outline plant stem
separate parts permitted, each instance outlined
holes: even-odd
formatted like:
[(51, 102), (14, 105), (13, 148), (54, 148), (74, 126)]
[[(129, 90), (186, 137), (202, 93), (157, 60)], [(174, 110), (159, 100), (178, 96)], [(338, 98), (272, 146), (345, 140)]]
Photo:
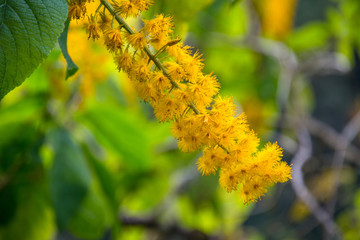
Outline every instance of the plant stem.
[(96, 10), (94, 16), (95, 19), (100, 9), (103, 5), (101, 2), (100, 4)]
[[(163, 73), (170, 81), (173, 86), (180, 90), (182, 90), (182, 89), (177, 82), (172, 79), (168, 72), (157, 57), (152, 54), (150, 49), (146, 46), (145, 45), (144, 50), (148, 56), (154, 63)], [(125, 21), (120, 15), (116, 13), (112, 5), (106, 0), (101, 0), (101, 2), (115, 18), (116, 20), (120, 25), (122, 27), (130, 34), (134, 34), (135, 32)], [(196, 114), (200, 114), (200, 111), (198, 110), (193, 102), (189, 102), (189, 106)]]
[[(151, 51), (148, 46), (144, 46), (144, 50), (148, 56), (154, 63), (157, 67), (158, 69), (162, 71), (165, 76), (169, 79), (172, 85), (176, 88), (180, 90), (182, 90), (182, 89), (176, 81), (174, 81), (160, 61)], [(135, 34), (135, 32), (125, 21), (120, 15), (116, 13), (112, 5), (106, 0), (100, 0), (101, 2), (116, 20), (120, 25), (122, 27), (130, 34)], [(189, 106), (194, 112), (195, 114), (199, 114), (201, 113), (197, 108), (195, 104), (191, 101), (190, 100)], [(225, 152), (229, 153), (229, 150), (225, 147), (219, 144), (217, 145), (222, 148)]]

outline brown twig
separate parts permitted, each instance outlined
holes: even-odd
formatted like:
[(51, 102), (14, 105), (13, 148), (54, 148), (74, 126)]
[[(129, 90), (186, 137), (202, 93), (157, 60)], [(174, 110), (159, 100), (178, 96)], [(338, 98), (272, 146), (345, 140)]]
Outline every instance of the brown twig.
[[(360, 110), (349, 122), (343, 129), (341, 133), (341, 139), (344, 141), (338, 141), (337, 150), (334, 154), (332, 166), (334, 170), (335, 179), (334, 184), (335, 193), (337, 192), (339, 185), (340, 181), (341, 173), (346, 155), (347, 150), (353, 140), (358, 134), (360, 130)], [(328, 211), (331, 216), (334, 212), (337, 199), (337, 194), (334, 194), (334, 196), (327, 206)]]
[(293, 166), (293, 178), (291, 182), (294, 190), (298, 198), (302, 200), (312, 213), (319, 222), (324, 228), (328, 235), (335, 237), (336, 239), (340, 239), (340, 233), (336, 225), (329, 214), (322, 208), (306, 186), (304, 181), (304, 177), (302, 172), (302, 168), (306, 162), (310, 159), (312, 152), (312, 144), (310, 136), (308, 132), (304, 126), (300, 125), (297, 133), (299, 141), (299, 147), (297, 152), (292, 160)]
[(144, 227), (158, 231), (162, 237), (171, 238), (177, 237), (182, 239), (197, 240), (216, 240), (221, 238), (215, 236), (211, 236), (199, 230), (195, 229), (187, 229), (179, 225), (180, 224), (173, 223), (166, 225), (161, 224), (157, 219), (149, 217), (138, 217), (123, 215), (119, 215), (119, 219), (122, 224), (128, 226), (139, 226)]
[[(338, 152), (342, 151), (346, 145), (346, 151), (344, 151), (344, 158), (351, 161), (353, 163), (360, 165), (360, 149), (357, 147), (351, 144), (343, 134), (339, 134), (336, 130), (329, 126), (325, 123), (320, 121), (313, 118), (306, 118), (304, 123), (310, 134), (319, 138), (325, 143), (331, 147)], [(346, 126), (344, 129), (345, 130)]]
[[(311, 117), (307, 117), (303, 119), (303, 123), (311, 135), (317, 137), (330, 147), (337, 151), (341, 150), (343, 145), (346, 141), (342, 134), (340, 134), (334, 129), (325, 123)], [(347, 150), (345, 154), (345, 159), (355, 164), (360, 165), (360, 149), (354, 145), (353, 146), (350, 142), (347, 147)], [(295, 127), (296, 123), (296, 117), (287, 114), (286, 119), (286, 123), (291, 127)]]
[(162, 202), (155, 207), (153, 211), (149, 214), (145, 214), (145, 216), (131, 216), (123, 212), (119, 214), (119, 220), (123, 225), (130, 226), (139, 226), (154, 230), (161, 234), (165, 239), (173, 237), (181, 237), (181, 239), (206, 240), (216, 240), (221, 238), (219, 236), (215, 236), (209, 235), (199, 230), (195, 229), (187, 229), (183, 227), (178, 223), (174, 222), (169, 223), (165, 223), (161, 222), (161, 216), (164, 212), (168, 211), (169, 207), (175, 202), (175, 198), (181, 193), (188, 187), (190, 182), (192, 181), (200, 175), (194, 166), (194, 163), (189, 166), (179, 170), (174, 173), (173, 178), (171, 190), (164, 198)]

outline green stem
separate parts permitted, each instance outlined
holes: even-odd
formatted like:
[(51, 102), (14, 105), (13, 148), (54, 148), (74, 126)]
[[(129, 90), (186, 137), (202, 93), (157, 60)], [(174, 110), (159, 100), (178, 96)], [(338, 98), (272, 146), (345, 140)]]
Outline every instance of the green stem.
[(220, 144), (217, 145), (221, 148), (228, 154), (230, 153), (228, 149), (222, 145)]
[[(156, 55), (152, 54), (150, 49), (146, 46), (145, 45), (144, 50), (148, 56), (154, 63), (157, 67), (158, 69), (162, 71), (165, 76), (169, 79), (172, 85), (176, 88), (180, 90), (182, 90), (182, 89), (176, 81), (174, 81), (160, 61), (156, 56)], [(130, 34), (135, 34), (135, 32), (125, 21), (120, 15), (116, 13), (112, 5), (106, 0), (100, 0), (101, 2), (105, 7), (107, 9), (120, 25), (122, 27)], [(200, 114), (200, 112), (192, 101), (190, 101), (189, 106), (194, 112), (196, 114)], [(223, 146), (219, 144), (217, 145), (225, 151), (225, 152), (229, 153), (228, 149)]]
[(95, 19), (99, 11), (103, 4), (101, 2), (100, 4), (96, 10), (94, 16)]
[[(158, 69), (162, 71), (164, 75), (168, 78), (173, 86), (180, 90), (182, 90), (182, 89), (177, 82), (172, 79), (168, 72), (157, 57), (152, 54), (150, 49), (146, 46), (145, 45), (144, 50), (148, 56), (154, 63), (157, 67)], [(112, 5), (106, 0), (101, 0), (101, 2), (115, 18), (120, 25), (121, 26), (130, 34), (135, 34), (135, 32), (125, 21), (120, 15), (116, 13)], [(193, 102), (189, 102), (189, 106), (196, 114), (200, 114), (200, 111), (198, 110)]]

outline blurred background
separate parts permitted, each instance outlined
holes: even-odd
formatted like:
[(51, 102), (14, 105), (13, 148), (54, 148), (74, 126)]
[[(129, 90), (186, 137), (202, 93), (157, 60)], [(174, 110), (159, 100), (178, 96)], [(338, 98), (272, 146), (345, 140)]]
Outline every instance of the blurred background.
[[(177, 35), (204, 55), (206, 73), (214, 72), (220, 80), (222, 95), (233, 96), (240, 112), (245, 111), (252, 127), (263, 141), (278, 142), (284, 149), (284, 160), (293, 165), (293, 179), (286, 183), (276, 185), (258, 202), (244, 206), (236, 193), (230, 194), (219, 188), (218, 176), (200, 176), (195, 167), (199, 153), (186, 154), (179, 151), (175, 140), (170, 134), (170, 124), (157, 122), (150, 106), (140, 101), (125, 74), (116, 71), (111, 56), (100, 42), (89, 41), (80, 21), (71, 23), (68, 38), (69, 53), (79, 69), (75, 75), (65, 81), (66, 63), (58, 46), (43, 64), (19, 87), (7, 95), (0, 103), (0, 240), (25, 240), (130, 239), (255, 239), (360, 239), (360, 98), (359, 94), (360, 84), (360, 0), (154, 0), (154, 6), (142, 16), (147, 20), (160, 13), (174, 16)], [(139, 19), (131, 19), (132, 24), (140, 26)], [(96, 4), (89, 7), (96, 10)]]

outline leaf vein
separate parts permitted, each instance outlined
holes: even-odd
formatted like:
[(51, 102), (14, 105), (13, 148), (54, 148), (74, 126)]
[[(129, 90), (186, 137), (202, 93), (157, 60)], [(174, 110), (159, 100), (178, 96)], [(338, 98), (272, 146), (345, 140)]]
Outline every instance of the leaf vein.
[[(14, 7), (10, 5), (10, 2), (8, 5), (9, 9), (13, 11), (19, 19), (24, 28), (24, 29), (26, 32), (26, 34), (24, 36), (26, 37), (28, 44), (28, 49), (29, 57), (31, 58), (32, 55), (30, 49), (30, 44), (31, 46), (30, 39), (30, 35), (22, 18), (21, 17), (16, 11)], [(17, 48), (16, 51), (18, 51)], [(15, 78), (16, 80), (16, 77)]]
[(5, 17), (6, 12), (7, 0), (5, 0), (3, 4), (2, 3), (1, 7), (4, 7), (3, 13), (1, 21), (0, 29), (1, 29), (4, 23)]
[[(31, 12), (34, 16), (37, 22), (37, 24), (35, 24), (38, 28), (39, 29), (40, 39), (41, 43), (40, 46), (44, 45), (43, 38), (42, 39), (42, 34), (43, 34), (40, 28), (40, 22), (38, 18), (31, 7), (32, 7), (28, 2), (28, 0), (24, 0), (29, 7), (29, 8), (31, 11)], [(41, 52), (40, 50), (41, 54), (42, 56), (43, 54), (42, 50)], [(40, 57), (43, 58), (43, 57), (44, 56)]]
[[(11, 30), (7, 25), (6, 23), (2, 24), (7, 28), (10, 33), (12, 38), (15, 43), (15, 46), (16, 44), (16, 43), (14, 35)], [(6, 73), (6, 66), (7, 64), (5, 59), (5, 69), (4, 67), (5, 71), (4, 70), (3, 78), (1, 79), (5, 79)], [(16, 71), (17, 73), (17, 69), (18, 67), (16, 63), (16, 65)], [(6, 55), (4, 51), (5, 58), (6, 60)], [(18, 53), (15, 49), (16, 53), (17, 55)], [(14, 79), (11, 81), (14, 82)], [(15, 47), (16, 50), (16, 46)]]

